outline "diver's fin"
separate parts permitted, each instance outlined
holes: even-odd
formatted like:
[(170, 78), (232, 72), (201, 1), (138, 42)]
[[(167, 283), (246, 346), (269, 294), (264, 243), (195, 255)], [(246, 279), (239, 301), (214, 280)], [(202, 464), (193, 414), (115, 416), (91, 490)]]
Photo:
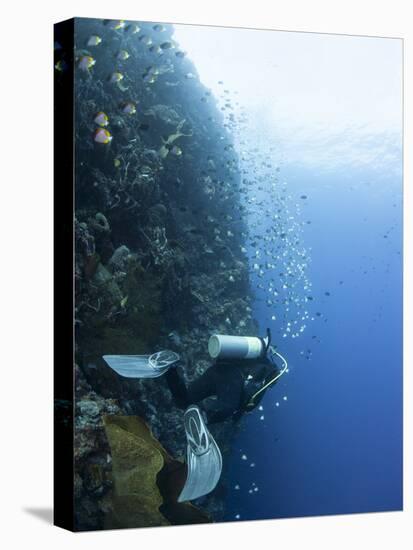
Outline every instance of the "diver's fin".
[(185, 412), (184, 417), (184, 423), (187, 440), (187, 463), (188, 473), (185, 485), (178, 498), (178, 502), (193, 500), (209, 493), (215, 488), (220, 478), (222, 469), (222, 457), (219, 448), (214, 439), (207, 429), (199, 408), (192, 404)]
[(121, 376), (129, 378), (153, 378), (158, 377), (165, 373), (173, 363), (176, 363), (180, 358), (178, 354), (168, 350), (164, 350), (151, 355), (104, 355), (103, 358), (110, 368), (111, 368)]

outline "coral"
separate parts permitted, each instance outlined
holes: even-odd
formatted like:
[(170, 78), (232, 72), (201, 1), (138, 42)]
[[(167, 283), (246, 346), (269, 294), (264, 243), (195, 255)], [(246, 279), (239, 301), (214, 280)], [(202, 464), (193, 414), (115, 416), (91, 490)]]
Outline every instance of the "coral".
[(138, 435), (127, 428), (135, 421), (133, 417), (121, 418), (119, 424), (112, 417), (105, 417), (104, 421), (106, 434), (111, 448), (114, 486), (113, 511), (105, 525), (110, 528), (119, 527), (160, 526), (169, 523), (159, 511), (162, 500), (156, 481), (157, 474), (162, 469), (164, 462), (160, 450), (140, 430)]
[(154, 438), (146, 424), (138, 416), (106, 416), (103, 420), (112, 455), (112, 468), (114, 483), (113, 507), (106, 520), (106, 528), (161, 526), (170, 524), (197, 523), (209, 521), (209, 517), (189, 504), (177, 503), (176, 499), (184, 483), (184, 465), (172, 459), (158, 441)]
[(92, 256), (95, 252), (95, 241), (93, 235), (90, 234), (87, 224), (83, 222), (79, 222), (76, 217), (74, 222), (75, 226), (75, 242), (77, 250), (79, 250), (87, 256)]
[(109, 233), (110, 231), (110, 226), (108, 221), (106, 217), (101, 212), (97, 212), (94, 218), (90, 218), (89, 221), (89, 226), (93, 229), (98, 232)]
[(147, 116), (152, 116), (160, 120), (166, 124), (176, 126), (180, 123), (181, 118), (175, 110), (170, 107), (166, 105), (159, 104), (152, 106), (143, 113)]
[(116, 400), (104, 398), (100, 396), (90, 388), (77, 364), (75, 368), (76, 386), (76, 394), (83, 396), (76, 400), (74, 435), (75, 463), (75, 474), (74, 481), (76, 516), (76, 529), (80, 530), (93, 528), (98, 530), (103, 524), (103, 520), (112, 503), (107, 497), (112, 486), (111, 477), (111, 459), (109, 449), (103, 427), (102, 414), (112, 415), (123, 414)]
[(113, 270), (118, 269), (122, 269), (125, 263), (130, 255), (130, 249), (124, 245), (122, 245), (116, 249), (113, 254), (109, 260), (108, 264)]
[(116, 304), (120, 303), (123, 297), (120, 289), (110, 272), (101, 263), (97, 267), (94, 277), (94, 283), (99, 286), (101, 286), (101, 293), (107, 297), (111, 303)]

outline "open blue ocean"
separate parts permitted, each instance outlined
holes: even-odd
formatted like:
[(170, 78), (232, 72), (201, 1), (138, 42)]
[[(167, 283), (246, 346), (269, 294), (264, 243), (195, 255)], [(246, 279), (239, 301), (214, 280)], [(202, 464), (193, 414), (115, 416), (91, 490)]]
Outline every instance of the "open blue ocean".
[(245, 416), (234, 446), (228, 472), (230, 490), (227, 502), (227, 520), (247, 520), (269, 518), (398, 510), (402, 508), (402, 240), (401, 49), (400, 41), (375, 38), (231, 29), (227, 35), (215, 28), (199, 35), (190, 27), (176, 31), (199, 70), (201, 80), (211, 87), (224, 108), (230, 97), (236, 115), (228, 119), (235, 137), (245, 189), (244, 202), (248, 220), (248, 252), (252, 287), (255, 293), (254, 312), (262, 334), (270, 326), (278, 351), (288, 359), (289, 369), (276, 386), (267, 391), (260, 408)]
[(296, 197), (306, 194), (302, 211), (303, 220), (313, 222), (305, 225), (302, 238), (311, 250), (311, 262), (307, 274), (312, 283), (311, 300), (306, 303), (313, 321), (298, 340), (283, 337), (264, 298), (256, 300), (255, 311), (263, 332), (266, 326), (273, 327), (275, 344), (289, 360), (290, 372), (264, 397), (262, 410), (245, 417), (245, 427), (235, 445), (230, 468), (231, 490), (229, 500), (230, 520), (238, 513), (242, 519), (250, 519), (397, 510), (402, 508), (402, 224), (401, 181), (399, 177), (379, 178), (380, 191), (376, 189), (377, 174), (368, 170), (352, 170), (348, 173), (334, 172), (324, 175), (288, 167), (283, 174), (291, 194)]

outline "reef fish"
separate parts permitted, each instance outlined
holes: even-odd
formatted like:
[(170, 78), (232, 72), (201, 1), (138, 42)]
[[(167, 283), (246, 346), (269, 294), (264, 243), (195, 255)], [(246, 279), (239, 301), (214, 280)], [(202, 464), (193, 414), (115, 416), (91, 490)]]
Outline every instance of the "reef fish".
[(130, 54), (125, 50), (120, 50), (117, 56), (117, 59), (120, 60), (127, 60), (130, 56)]
[(107, 115), (103, 112), (98, 112), (94, 119), (94, 122), (100, 126), (103, 127), (108, 125), (109, 123), (109, 119)]
[(94, 66), (96, 62), (96, 61), (93, 57), (88, 55), (81, 56), (78, 62), (78, 66), (81, 70), (86, 71), (90, 70), (90, 68)]
[(170, 151), (170, 153), (176, 156), (181, 156), (182, 154), (182, 149), (179, 147), (175, 145), (175, 147), (174, 145)]
[(94, 141), (97, 143), (104, 144), (108, 144), (112, 141), (112, 137), (109, 131), (103, 128), (99, 128), (95, 130), (94, 135)]
[(123, 20), (107, 20), (104, 22), (110, 29), (114, 30), (118, 30), (121, 29), (125, 27), (125, 21)]
[(109, 81), (112, 83), (117, 83), (121, 81), (124, 77), (122, 73), (118, 72), (113, 72), (109, 78)]
[(87, 42), (87, 46), (95, 46), (99, 45), (102, 41), (101, 37), (100, 37), (96, 35), (91, 35)]
[(63, 60), (59, 60), (55, 65), (55, 69), (60, 72), (64, 72), (67, 68), (67, 65), (65, 61)]
[(151, 46), (153, 42), (151, 37), (149, 36), (144, 34), (139, 37), (139, 41), (145, 45), (147, 46)]
[(131, 102), (128, 102), (122, 105), (122, 112), (126, 114), (132, 115), (136, 113), (136, 108), (135, 104)]

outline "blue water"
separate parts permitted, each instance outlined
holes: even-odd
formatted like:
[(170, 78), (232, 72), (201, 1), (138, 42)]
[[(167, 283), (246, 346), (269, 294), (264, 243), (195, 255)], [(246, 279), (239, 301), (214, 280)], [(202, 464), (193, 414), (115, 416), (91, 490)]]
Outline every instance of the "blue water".
[[(290, 371), (266, 395), (262, 403), (264, 411), (256, 410), (243, 418), (243, 428), (235, 442), (229, 465), (228, 520), (245, 520), (283, 517), (399, 510), (402, 506), (402, 216), (401, 177), (379, 174), (372, 169), (351, 168), (323, 174), (314, 169), (283, 166), (281, 171), (290, 195), (295, 198), (305, 193), (308, 198), (300, 203), (302, 221), (312, 221), (304, 226), (302, 236), (312, 260), (306, 272), (312, 283), (311, 295), (313, 300), (306, 304), (313, 319), (298, 339), (282, 338), (281, 321), (271, 321), (271, 311), (262, 300), (257, 299), (254, 312), (263, 332), (267, 325), (272, 327), (275, 343), (289, 361)], [(281, 304), (276, 314), (283, 313)]]

